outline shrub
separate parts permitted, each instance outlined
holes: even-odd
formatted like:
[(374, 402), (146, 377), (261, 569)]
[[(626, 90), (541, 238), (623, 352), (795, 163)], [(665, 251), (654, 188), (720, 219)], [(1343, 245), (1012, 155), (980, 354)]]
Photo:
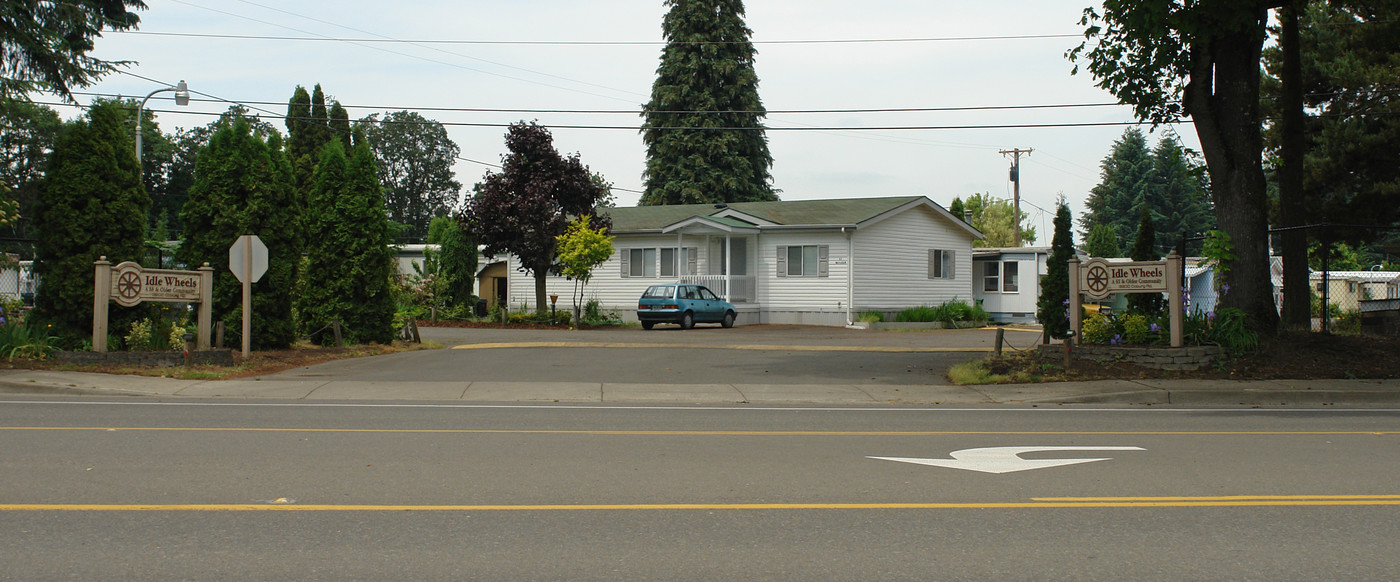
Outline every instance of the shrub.
[(1081, 329), (1081, 342), (1085, 344), (1109, 344), (1117, 332), (1114, 322), (1102, 314), (1094, 313), (1084, 320)]
[(1123, 316), (1120, 321), (1123, 329), (1123, 335), (1127, 342), (1131, 344), (1145, 344), (1152, 343), (1154, 339), (1145, 315), (1132, 313)]
[(9, 323), (0, 326), (0, 354), (9, 359), (19, 358), (30, 359), (42, 359), (55, 349), (56, 338), (39, 331), (35, 328), (18, 323)]
[(939, 313), (935, 308), (926, 306), (920, 306), (903, 310), (896, 315), (895, 321), (900, 322), (930, 322), (939, 321), (938, 317)]
[(867, 323), (872, 323), (883, 322), (885, 318), (883, 312), (875, 311), (867, 311), (862, 313), (858, 316), (857, 321)]

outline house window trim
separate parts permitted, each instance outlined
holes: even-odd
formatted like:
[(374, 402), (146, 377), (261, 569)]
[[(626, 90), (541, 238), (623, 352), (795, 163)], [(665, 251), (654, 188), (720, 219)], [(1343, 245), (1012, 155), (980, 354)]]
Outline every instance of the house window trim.
[[(829, 278), (830, 245), (818, 245), (780, 245), (776, 247), (776, 261), (775, 270), (777, 278), (809, 279), (816, 278)], [(801, 272), (800, 274), (792, 274), (791, 263), (789, 255), (790, 249), (795, 247), (803, 249), (800, 253), (805, 262), (806, 249), (812, 248), (816, 254), (815, 260), (816, 272), (812, 273)]]
[[(998, 260), (983, 263), (981, 293), (1020, 294), (1020, 261), (1002, 261)], [(1007, 266), (1012, 266), (1015, 273), (1013, 282), (1012, 277), (1008, 277)], [(989, 270), (994, 270), (995, 274), (990, 273)], [(988, 284), (995, 281), (993, 285)]]
[(927, 278), (931, 280), (935, 279), (942, 280), (956, 280), (956, 251), (949, 249), (928, 249), (927, 262), (928, 260)]

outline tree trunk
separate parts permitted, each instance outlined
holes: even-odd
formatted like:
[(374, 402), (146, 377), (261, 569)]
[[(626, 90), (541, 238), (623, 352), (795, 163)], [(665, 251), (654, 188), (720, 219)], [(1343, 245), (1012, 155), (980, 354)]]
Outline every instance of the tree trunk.
[(546, 316), (549, 312), (549, 307), (547, 301), (547, 288), (548, 264), (542, 266), (538, 266), (533, 270), (535, 282), (535, 293), (537, 308), (537, 314)]
[(1269, 259), (1266, 184), (1261, 163), (1262, 139), (1259, 118), (1260, 59), (1268, 10), (1260, 5), (1252, 10), (1249, 25), (1222, 29), (1213, 38), (1201, 40), (1191, 47), (1192, 72), (1184, 96), (1184, 103), (1197, 131), (1211, 176), (1211, 186), (1218, 225), (1229, 235), (1234, 247), (1235, 260), (1227, 264), (1230, 290), (1221, 300), (1221, 306), (1240, 308), (1249, 318), (1251, 327), (1262, 335), (1273, 334), (1277, 327), (1278, 314), (1274, 306)]
[[(1282, 8), (1282, 32), (1281, 45), (1283, 57), (1281, 109), (1283, 113), (1281, 124), (1282, 163), (1279, 172), (1279, 193), (1280, 227), (1302, 227), (1306, 219), (1305, 200), (1303, 185), (1303, 167), (1307, 144), (1304, 128), (1304, 111), (1298, 19), (1304, 4), (1299, 0), (1291, 0)], [(1306, 257), (1307, 245), (1306, 232), (1302, 230), (1286, 231), (1282, 234), (1283, 280), (1284, 299), (1281, 330), (1306, 330), (1310, 328), (1309, 273)]]

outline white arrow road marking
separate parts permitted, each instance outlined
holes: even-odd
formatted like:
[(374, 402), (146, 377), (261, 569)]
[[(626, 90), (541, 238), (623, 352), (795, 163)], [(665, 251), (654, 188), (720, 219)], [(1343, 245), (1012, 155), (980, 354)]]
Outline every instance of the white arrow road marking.
[(1022, 453), (1054, 451), (1138, 451), (1147, 450), (1140, 447), (1088, 446), (1022, 446), (1020, 447), (993, 447), (958, 450), (950, 453), (951, 459), (936, 459), (870, 456), (866, 458), (967, 470), (998, 474), (1107, 460), (1108, 458), (1054, 459), (1024, 459), (1018, 456)]

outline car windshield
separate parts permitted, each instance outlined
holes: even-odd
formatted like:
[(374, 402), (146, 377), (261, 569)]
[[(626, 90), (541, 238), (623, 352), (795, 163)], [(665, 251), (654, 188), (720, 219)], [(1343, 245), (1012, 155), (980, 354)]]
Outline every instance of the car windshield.
[(655, 285), (647, 288), (642, 297), (644, 298), (663, 299), (672, 297), (674, 292), (675, 286), (659, 285)]

